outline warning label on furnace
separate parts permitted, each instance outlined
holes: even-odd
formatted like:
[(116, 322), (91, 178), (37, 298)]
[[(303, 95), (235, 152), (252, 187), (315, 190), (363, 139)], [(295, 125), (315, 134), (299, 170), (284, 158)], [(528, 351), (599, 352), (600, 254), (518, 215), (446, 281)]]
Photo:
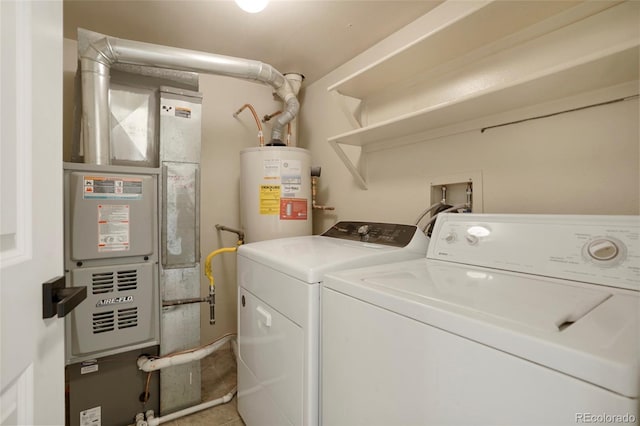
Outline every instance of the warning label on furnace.
[(142, 194), (143, 184), (141, 178), (106, 177), (102, 176), (84, 176), (83, 195), (83, 199), (105, 199), (112, 200), (116, 199), (137, 200), (142, 199)]
[(280, 207), (281, 189), (280, 185), (261, 185), (259, 193), (259, 213), (262, 215), (278, 215), (280, 212)]
[(307, 199), (282, 198), (280, 201), (280, 220), (307, 220)]
[(98, 252), (128, 251), (130, 247), (130, 227), (129, 214), (130, 210), (129, 205), (98, 205)]

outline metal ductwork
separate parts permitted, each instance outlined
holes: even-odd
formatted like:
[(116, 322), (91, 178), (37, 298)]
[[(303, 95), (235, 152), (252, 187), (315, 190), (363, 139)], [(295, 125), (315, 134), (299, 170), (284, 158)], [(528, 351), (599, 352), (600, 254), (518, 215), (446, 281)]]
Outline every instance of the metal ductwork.
[[(273, 87), (276, 94), (285, 102), (285, 111), (272, 126), (271, 143), (282, 142), (285, 127), (298, 113), (299, 103), (289, 81), (277, 70), (270, 65), (257, 61), (177, 48), (121, 39), (90, 32), (85, 30), (79, 30), (79, 53), (82, 78), (82, 122), (84, 138), (84, 158), (86, 163), (108, 165), (110, 160), (109, 145), (109, 83), (111, 66), (115, 64), (127, 64), (226, 76), (263, 82)], [(80, 40), (84, 36), (91, 40)]]

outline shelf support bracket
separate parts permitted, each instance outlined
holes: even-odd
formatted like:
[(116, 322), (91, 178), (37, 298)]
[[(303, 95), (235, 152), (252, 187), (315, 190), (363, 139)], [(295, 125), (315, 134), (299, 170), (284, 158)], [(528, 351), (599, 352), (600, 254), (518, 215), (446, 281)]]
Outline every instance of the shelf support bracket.
[[(354, 163), (344, 150), (341, 143), (337, 140), (328, 140), (329, 143), (344, 164), (352, 175), (360, 187), (365, 190), (368, 189), (368, 186), (358, 167)], [(360, 162), (364, 161), (363, 154), (363, 150), (360, 146)]]
[(355, 128), (362, 128), (362, 118), (361, 112), (362, 104), (362, 100), (353, 97), (347, 96), (342, 94), (334, 90), (330, 92), (335, 101), (351, 125)]

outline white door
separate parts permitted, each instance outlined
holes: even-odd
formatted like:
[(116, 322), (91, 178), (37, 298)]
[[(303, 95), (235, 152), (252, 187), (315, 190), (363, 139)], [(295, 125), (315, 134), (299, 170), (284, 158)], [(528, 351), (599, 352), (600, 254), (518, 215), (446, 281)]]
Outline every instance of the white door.
[(42, 283), (63, 273), (62, 98), (62, 1), (0, 0), (0, 135), (1, 139), (0, 164), (0, 383), (0, 425), (64, 424), (64, 320), (55, 318), (42, 320)]

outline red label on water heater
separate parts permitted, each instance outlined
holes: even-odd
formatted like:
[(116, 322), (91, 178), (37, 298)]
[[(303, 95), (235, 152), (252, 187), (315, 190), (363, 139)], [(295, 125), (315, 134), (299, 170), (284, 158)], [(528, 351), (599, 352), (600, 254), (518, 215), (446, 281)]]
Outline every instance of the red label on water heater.
[(280, 198), (280, 220), (306, 220), (308, 216), (307, 209), (307, 199), (289, 198)]

